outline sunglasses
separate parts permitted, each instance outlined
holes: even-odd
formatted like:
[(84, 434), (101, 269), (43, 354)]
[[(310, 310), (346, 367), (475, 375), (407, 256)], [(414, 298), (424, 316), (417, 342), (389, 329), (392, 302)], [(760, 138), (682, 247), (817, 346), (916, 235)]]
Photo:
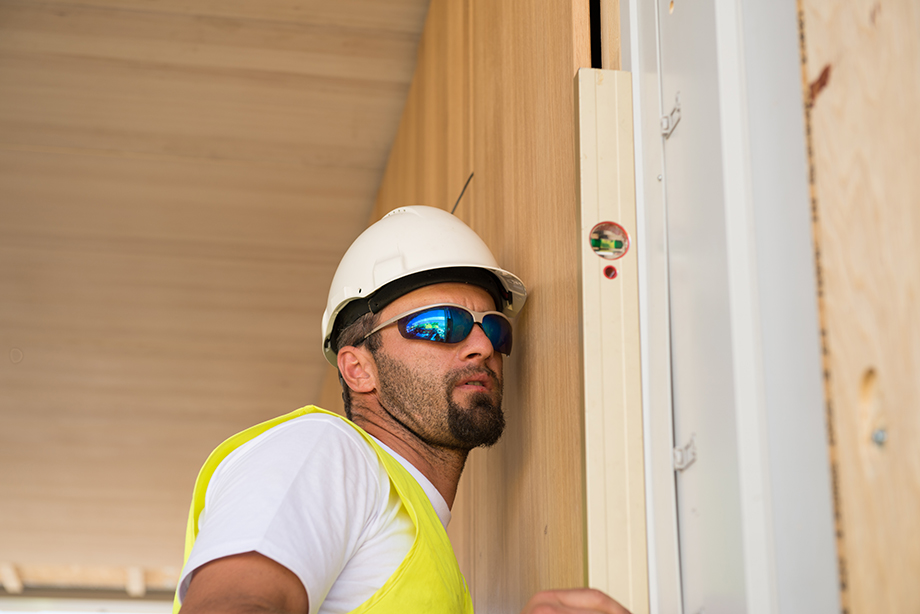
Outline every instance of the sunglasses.
[(419, 308), (396, 316), (382, 323), (364, 337), (365, 340), (373, 334), (396, 322), (401, 336), (407, 339), (424, 340), (450, 344), (461, 342), (471, 334), (474, 324), (479, 324), (495, 350), (503, 354), (510, 355), (512, 344), (512, 323), (503, 313), (495, 311), (477, 312), (455, 304), (443, 304)]

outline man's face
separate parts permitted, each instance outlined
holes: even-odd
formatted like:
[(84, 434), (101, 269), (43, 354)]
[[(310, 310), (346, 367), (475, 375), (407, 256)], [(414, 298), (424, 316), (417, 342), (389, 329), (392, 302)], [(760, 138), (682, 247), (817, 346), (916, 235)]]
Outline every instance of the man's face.
[[(428, 444), (446, 448), (465, 449), (495, 444), (503, 431), (504, 419), (501, 407), (502, 395), (502, 355), (496, 352), (480, 326), (476, 324), (466, 340), (453, 344), (403, 338), (395, 325), (380, 330), (381, 346), (375, 354), (378, 379), (378, 397), (381, 405), (390, 415)], [(400, 298), (386, 307), (380, 314), (380, 322), (415, 308), (446, 303), (458, 304), (474, 311), (487, 311), (496, 309), (493, 300), (485, 290), (465, 284), (449, 283), (424, 287)]]

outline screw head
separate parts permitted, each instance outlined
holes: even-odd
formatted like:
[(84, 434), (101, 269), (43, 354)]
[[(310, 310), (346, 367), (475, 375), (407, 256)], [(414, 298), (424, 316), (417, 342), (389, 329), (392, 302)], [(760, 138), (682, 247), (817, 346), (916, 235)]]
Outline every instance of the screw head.
[(871, 436), (872, 440), (876, 445), (881, 447), (886, 443), (887, 439), (887, 432), (885, 428), (880, 428), (873, 431)]

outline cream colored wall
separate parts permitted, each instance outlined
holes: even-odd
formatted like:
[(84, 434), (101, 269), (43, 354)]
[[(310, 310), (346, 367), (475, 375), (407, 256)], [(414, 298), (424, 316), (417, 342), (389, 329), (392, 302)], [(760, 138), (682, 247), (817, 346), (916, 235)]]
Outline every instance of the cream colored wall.
[(920, 612), (920, 608), (920, 457), (920, 269), (920, 124), (915, 111), (920, 104), (920, 5), (909, 0), (859, 1), (799, 0), (804, 34), (804, 76), (810, 110), (810, 155), (815, 223), (829, 434), (834, 483), (843, 608), (852, 614)]

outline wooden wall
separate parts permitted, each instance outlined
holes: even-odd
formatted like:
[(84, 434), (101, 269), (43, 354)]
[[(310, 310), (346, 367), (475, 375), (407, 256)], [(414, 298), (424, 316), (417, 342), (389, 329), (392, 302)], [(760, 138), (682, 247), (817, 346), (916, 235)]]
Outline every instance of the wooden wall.
[(920, 454), (920, 165), (920, 124), (916, 112), (920, 102), (920, 4), (911, 0), (799, 0), (804, 35), (803, 66), (810, 121), (810, 149), (823, 340), (843, 608), (852, 614), (920, 612)]
[[(375, 218), (398, 206), (417, 203), (451, 209), (471, 172), (474, 176), (456, 211), (489, 245), (501, 265), (517, 273), (527, 285), (530, 299), (516, 324), (515, 354), (505, 363), (507, 432), (493, 449), (473, 452), (461, 482), (450, 531), (478, 611), (515, 613), (534, 592), (547, 588), (585, 585), (583, 458), (580, 353), (578, 319), (578, 222), (575, 136), (574, 77), (578, 67), (590, 66), (588, 1), (433, 0), (421, 43), (417, 71), (375, 209)], [(325, 402), (335, 403), (337, 392), (331, 384)]]
[(426, 0), (307, 0), (206, 2), (118, 0), (9, 1), (0, 2), (0, 565), (0, 582), (15, 573), (27, 590), (36, 586), (125, 587), (128, 567), (146, 574), (148, 588), (171, 589), (181, 564), (186, 515), (194, 478), (210, 449), (236, 431), (314, 400), (325, 373), (319, 322), (335, 264), (367, 221), (411, 79), (417, 43), (427, 8)]

